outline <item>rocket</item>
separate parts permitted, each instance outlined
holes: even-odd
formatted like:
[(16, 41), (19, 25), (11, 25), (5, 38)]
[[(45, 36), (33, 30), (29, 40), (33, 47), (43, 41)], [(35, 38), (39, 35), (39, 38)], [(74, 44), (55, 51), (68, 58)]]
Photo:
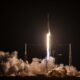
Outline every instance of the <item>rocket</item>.
[(48, 25), (47, 23), (48, 31), (46, 38), (47, 42), (46, 44), (47, 44), (46, 48), (47, 46), (47, 61), (49, 59), (51, 51), (50, 48), (50, 43), (51, 41), (50, 40), (51, 36), (49, 23), (49, 13), (47, 17), (48, 19), (48, 23), (47, 21)]
[(49, 21), (49, 13), (47, 17), (48, 21), (47, 23), (49, 24), (47, 24), (48, 30), (48, 32), (50, 32), (50, 28)]
[(48, 31), (46, 37), (46, 53), (47, 51), (46, 60), (46, 72), (48, 72), (48, 61), (50, 57), (51, 51), (50, 47), (50, 43), (51, 41), (50, 40), (51, 36), (49, 23), (49, 13), (47, 17), (48, 20), (47, 25)]

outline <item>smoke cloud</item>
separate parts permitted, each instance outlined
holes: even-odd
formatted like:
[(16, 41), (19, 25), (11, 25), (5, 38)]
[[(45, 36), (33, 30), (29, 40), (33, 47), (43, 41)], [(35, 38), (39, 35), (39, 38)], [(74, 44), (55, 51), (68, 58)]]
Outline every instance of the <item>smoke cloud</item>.
[(0, 51), (0, 76), (34, 76), (41, 75), (50, 76), (63, 77), (67, 75), (68, 76), (75, 76), (80, 77), (80, 71), (79, 71), (73, 66), (67, 66), (69, 65), (64, 66), (63, 64), (55, 64), (55, 58), (51, 57), (50, 56), (49, 60), (43, 59), (33, 58), (31, 63), (30, 64), (27, 60), (25, 61), (21, 60), (23, 59), (18, 59), (18, 52), (16, 51), (12, 52), (12, 53)]

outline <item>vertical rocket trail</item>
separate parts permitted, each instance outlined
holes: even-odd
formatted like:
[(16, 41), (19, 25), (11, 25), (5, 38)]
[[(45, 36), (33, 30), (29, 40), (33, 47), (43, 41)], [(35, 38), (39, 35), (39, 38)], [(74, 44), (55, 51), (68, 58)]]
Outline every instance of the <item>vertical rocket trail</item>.
[(49, 23), (49, 13), (48, 15), (48, 28), (47, 39), (46, 37), (47, 41), (47, 61), (49, 59), (50, 55), (50, 38), (51, 36)]

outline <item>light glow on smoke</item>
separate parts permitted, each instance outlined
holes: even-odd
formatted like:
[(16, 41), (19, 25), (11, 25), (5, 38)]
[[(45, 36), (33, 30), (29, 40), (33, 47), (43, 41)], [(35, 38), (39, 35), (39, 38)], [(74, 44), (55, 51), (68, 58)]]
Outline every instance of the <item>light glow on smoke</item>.
[(49, 60), (50, 54), (50, 35), (51, 35), (49, 31), (47, 34), (47, 60)]
[[(47, 60), (48, 73), (47, 71), (48, 74), (46, 74), (46, 59), (43, 59), (33, 58), (31, 63), (27, 63), (29, 62), (27, 60), (26, 62), (21, 59), (18, 59), (17, 54), (18, 56), (18, 52), (15, 52), (15, 51), (11, 53), (6, 54), (6, 52), (0, 51), (0, 60), (1, 58), (0, 65), (0, 76), (35, 76), (39, 75), (52, 76), (60, 77), (64, 77), (65, 75), (72, 76), (80, 77), (80, 71), (77, 70), (76, 67), (72, 66), (67, 66), (69, 65), (64, 66), (63, 64), (55, 64), (55, 58), (54, 58), (50, 56), (49, 55), (49, 60)], [(3, 59), (6, 58), (5, 60)], [(5, 55), (2, 55), (3, 54)]]

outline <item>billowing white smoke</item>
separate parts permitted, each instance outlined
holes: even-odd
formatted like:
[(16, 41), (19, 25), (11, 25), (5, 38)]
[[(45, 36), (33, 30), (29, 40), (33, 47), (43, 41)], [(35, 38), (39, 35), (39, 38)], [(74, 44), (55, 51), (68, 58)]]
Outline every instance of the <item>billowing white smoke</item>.
[(78, 74), (78, 72), (76, 68), (72, 66), (65, 66), (65, 67), (67, 71), (67, 75), (73, 76), (77, 76)]
[(49, 76), (55, 76), (60, 77), (58, 76), (62, 77), (66, 75), (73, 76), (80, 76), (80, 72), (78, 72), (76, 68), (72, 66), (64, 66), (63, 64), (57, 65), (59, 64), (55, 64), (55, 58), (50, 57), (47, 61), (47, 59), (42, 59), (42, 60), (37, 58), (33, 58), (32, 61), (32, 62), (30, 65), (27, 60), (26, 62), (21, 59), (18, 59), (17, 57), (18, 53), (19, 52), (15, 51), (10, 54), (9, 52), (6, 52), (0, 51), (0, 75), (11, 76), (31, 76), (42, 75), (46, 75), (47, 72)]

